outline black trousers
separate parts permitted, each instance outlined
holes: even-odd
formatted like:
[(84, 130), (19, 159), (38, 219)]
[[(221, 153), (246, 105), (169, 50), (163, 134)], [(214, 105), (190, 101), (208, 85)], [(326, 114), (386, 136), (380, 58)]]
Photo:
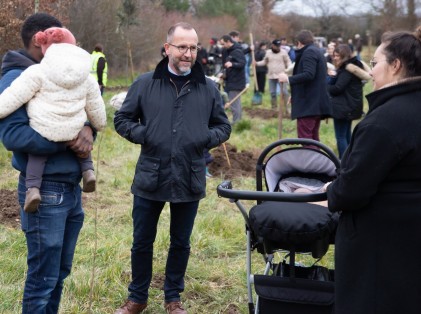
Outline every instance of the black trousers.
[[(266, 80), (266, 72), (257, 72), (256, 75), (257, 82), (258, 88), (258, 92), (263, 93), (264, 93)], [(255, 91), (256, 93), (256, 90)]]

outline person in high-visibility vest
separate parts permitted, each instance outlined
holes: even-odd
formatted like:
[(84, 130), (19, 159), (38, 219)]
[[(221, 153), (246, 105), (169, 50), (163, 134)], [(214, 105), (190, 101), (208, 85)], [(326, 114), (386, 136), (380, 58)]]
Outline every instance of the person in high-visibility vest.
[(93, 75), (96, 79), (99, 85), (100, 90), (102, 95), (104, 91), (104, 89), (107, 83), (107, 75), (108, 67), (107, 62), (105, 56), (103, 52), (103, 48), (102, 44), (96, 44), (94, 48), (94, 50), (91, 55), (92, 64), (91, 71), (91, 75)]

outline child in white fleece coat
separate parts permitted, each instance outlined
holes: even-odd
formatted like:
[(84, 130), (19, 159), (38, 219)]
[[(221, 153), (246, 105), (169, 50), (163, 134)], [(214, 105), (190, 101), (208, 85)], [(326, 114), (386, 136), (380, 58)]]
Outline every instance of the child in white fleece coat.
[[(90, 54), (84, 50), (76, 46), (76, 40), (70, 31), (64, 28), (49, 28), (43, 32), (39, 32), (35, 35), (35, 39), (42, 49), (44, 57), (40, 63), (31, 66), (20, 75), (0, 96), (0, 118), (4, 118), (26, 103), (30, 126), (48, 140), (56, 142), (66, 142), (75, 139), (87, 120), (98, 132), (106, 127), (106, 116), (105, 107), (98, 84), (90, 74), (91, 62)], [(45, 164), (49, 157), (45, 155), (35, 155), (29, 154), (25, 181), (27, 189), (24, 210), (28, 212), (36, 211), (41, 200), (40, 190)], [(91, 192), (95, 191), (96, 181), (90, 154), (89, 156), (77, 156), (80, 162), (83, 180), (83, 192)]]

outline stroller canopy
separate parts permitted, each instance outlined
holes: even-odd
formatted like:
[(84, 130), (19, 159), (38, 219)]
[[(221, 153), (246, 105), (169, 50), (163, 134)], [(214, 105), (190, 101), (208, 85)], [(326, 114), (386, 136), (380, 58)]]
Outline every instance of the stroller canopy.
[(318, 150), (310, 148), (296, 147), (298, 148), (290, 148), (279, 152), (271, 156), (268, 160), (265, 167), (265, 176), (267, 188), (270, 193), (276, 191), (279, 181), (284, 177), (299, 173), (303, 174), (317, 174), (332, 178), (336, 176), (336, 167), (334, 162), (325, 154)]

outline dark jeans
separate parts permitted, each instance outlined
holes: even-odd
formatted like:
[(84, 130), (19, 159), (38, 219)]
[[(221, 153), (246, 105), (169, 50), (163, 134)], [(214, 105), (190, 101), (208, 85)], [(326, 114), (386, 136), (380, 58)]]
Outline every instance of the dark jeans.
[(340, 159), (343, 155), (351, 140), (351, 128), (352, 122), (351, 120), (339, 119), (334, 119), (334, 127), (337, 144), (338, 151)]
[(81, 190), (79, 185), (46, 181), (42, 182), (40, 191), (42, 199), (38, 210), (32, 214), (23, 211), (26, 189), (22, 175), (19, 179), (18, 191), (22, 229), (25, 234), (28, 252), (27, 259), (28, 269), (25, 284), (22, 305), (22, 314), (54, 314), (58, 313), (64, 280), (70, 273), (78, 236), (83, 224), (84, 214), (81, 203)]
[(318, 141), (319, 141), (319, 137), (320, 121), (321, 120), (320, 116), (312, 116), (310, 117), (298, 118), (297, 121), (297, 128), (298, 138), (305, 138), (312, 139)]
[[(28, 154), (28, 160), (26, 170), (26, 179), (25, 184), (27, 189), (33, 187), (41, 188), (41, 186), (45, 165), (48, 159), (48, 155), (38, 155)], [(78, 161), (79, 161), (82, 173), (87, 170), (94, 170), (91, 154), (86, 158), (82, 158), (78, 157)]]
[[(132, 281), (129, 286), (129, 299), (138, 303), (146, 303), (148, 298), (148, 290), (152, 277), (153, 253), (153, 245), (156, 237), (158, 220), (166, 202), (149, 200), (134, 195), (133, 213), (132, 211), (133, 223), (133, 243), (131, 251)], [(166, 266), (164, 288), (165, 302), (180, 301), (180, 294), (184, 289), (184, 278), (190, 253), (190, 239), (198, 207), (199, 201), (183, 203), (170, 203), (170, 244)]]

